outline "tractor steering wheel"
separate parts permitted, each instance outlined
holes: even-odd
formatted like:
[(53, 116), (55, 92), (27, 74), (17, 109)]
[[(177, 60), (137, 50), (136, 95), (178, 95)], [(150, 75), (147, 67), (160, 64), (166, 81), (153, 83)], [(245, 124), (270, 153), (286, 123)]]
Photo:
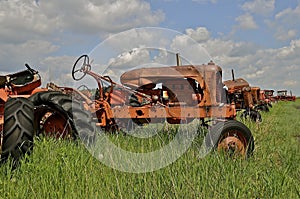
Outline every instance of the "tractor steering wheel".
[[(88, 70), (89, 72), (91, 69), (91, 65), (89, 63), (89, 59), (88, 55), (83, 55), (79, 57), (76, 61), (73, 67), (72, 72), (72, 78), (77, 81), (81, 80), (86, 74)], [(80, 75), (78, 75), (78, 78), (75, 74), (77, 73), (83, 73)]]

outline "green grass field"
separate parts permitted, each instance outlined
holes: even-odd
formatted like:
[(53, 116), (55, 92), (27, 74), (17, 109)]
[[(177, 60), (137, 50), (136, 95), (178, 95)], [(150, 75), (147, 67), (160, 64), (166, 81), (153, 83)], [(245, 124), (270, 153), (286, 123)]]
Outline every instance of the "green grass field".
[[(222, 154), (212, 153), (201, 159), (198, 158), (200, 139), (196, 139), (189, 150), (174, 163), (162, 169), (152, 172), (137, 174), (120, 172), (106, 166), (91, 156), (84, 146), (78, 143), (40, 138), (35, 139), (35, 146), (33, 154), (24, 161), (18, 169), (12, 171), (9, 163), (0, 166), (0, 198), (134, 198), (300, 198), (300, 100), (296, 102), (282, 102), (275, 104), (269, 113), (263, 113), (263, 124), (256, 124), (245, 121), (252, 131), (255, 139), (255, 148), (254, 155), (247, 160), (237, 159), (230, 159)], [(121, 143), (125, 143), (128, 150), (135, 149), (136, 143), (127, 142), (129, 136), (119, 135), (116, 139), (120, 139)]]

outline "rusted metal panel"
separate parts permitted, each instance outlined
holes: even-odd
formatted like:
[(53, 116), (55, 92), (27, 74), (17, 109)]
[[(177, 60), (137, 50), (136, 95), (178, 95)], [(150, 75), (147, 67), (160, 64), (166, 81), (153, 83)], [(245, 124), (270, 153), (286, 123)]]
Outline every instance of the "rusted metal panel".
[(191, 119), (192, 118), (224, 118), (231, 119), (235, 117), (236, 115), (234, 107), (229, 105), (219, 107), (211, 107), (208, 109), (204, 107), (199, 107), (179, 106), (173, 107), (151, 106), (136, 107), (126, 106), (119, 106), (112, 108), (112, 118), (124, 119), (128, 118), (137, 119), (153, 118), (158, 119), (178, 119), (178, 121), (187, 118)]
[(249, 84), (245, 79), (241, 78), (237, 78), (239, 79), (231, 80), (224, 81), (224, 83), (227, 87), (230, 90), (234, 90), (241, 89), (245, 87), (249, 87)]
[(254, 104), (258, 104), (260, 100), (260, 88), (258, 87), (251, 87), (251, 95), (252, 93), (253, 102)]
[[(146, 68), (136, 69), (126, 72), (122, 75), (120, 79), (121, 83), (125, 85), (134, 89), (149, 84), (154, 84), (163, 83), (166, 85), (171, 86), (170, 82), (179, 81), (183, 79), (194, 79), (200, 85), (201, 89), (205, 90), (204, 98), (201, 102), (201, 106), (216, 104), (221, 100), (220, 92), (222, 93), (222, 77), (222, 70), (220, 66), (216, 65), (211, 61), (208, 65), (189, 65), (177, 66)], [(189, 85), (187, 81), (181, 85)], [(182, 95), (178, 93), (176, 94)]]
[(127, 86), (135, 88), (140, 87), (147, 84), (154, 83), (160, 83), (164, 81), (165, 79), (176, 78), (192, 78), (196, 80), (203, 86), (203, 78), (195, 66), (190, 65), (188, 66), (175, 66), (165, 67), (149, 68), (145, 68), (137, 69), (126, 72), (120, 77), (121, 83)]

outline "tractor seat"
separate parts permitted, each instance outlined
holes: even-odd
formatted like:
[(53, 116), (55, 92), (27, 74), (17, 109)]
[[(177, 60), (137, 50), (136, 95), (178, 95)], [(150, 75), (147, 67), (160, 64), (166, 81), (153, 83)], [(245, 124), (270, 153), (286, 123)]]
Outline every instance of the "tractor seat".
[(27, 84), (33, 81), (34, 79), (34, 75), (32, 74), (27, 70), (23, 71), (10, 75), (10, 83), (17, 86), (22, 86)]
[(6, 82), (7, 81), (6, 76), (0, 76), (0, 87), (4, 87)]

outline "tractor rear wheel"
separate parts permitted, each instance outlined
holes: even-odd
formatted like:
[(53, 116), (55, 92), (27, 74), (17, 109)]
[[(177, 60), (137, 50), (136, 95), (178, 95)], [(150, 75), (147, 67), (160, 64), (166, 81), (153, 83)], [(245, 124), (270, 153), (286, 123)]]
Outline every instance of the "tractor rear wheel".
[(34, 107), (32, 103), (28, 99), (22, 98), (9, 98), (5, 105), (4, 113), (3, 136), (2, 154), (1, 157), (2, 161), (6, 161), (10, 155), (14, 161), (18, 162), (19, 159), (26, 154), (30, 154), (33, 148), (34, 127), (33, 123), (34, 119)]
[(212, 127), (210, 131), (205, 138), (206, 147), (212, 148), (216, 150), (224, 152), (230, 156), (241, 156), (246, 158), (250, 156), (253, 152), (254, 148), (254, 141), (253, 137), (249, 128), (242, 123), (238, 121), (234, 120), (227, 120), (229, 121), (217, 123), (216, 125)]
[(72, 101), (72, 97), (63, 93), (55, 91), (48, 91), (44, 92), (40, 92), (35, 94), (30, 97), (30, 100), (34, 103), (35, 109), (34, 113), (35, 115), (34, 123), (37, 135), (39, 135), (43, 133), (47, 136), (58, 138), (68, 138), (75, 139), (79, 136), (84, 139), (84, 141), (92, 142), (95, 138), (95, 134), (94, 127), (91, 123), (91, 119), (86, 111), (83, 110), (82, 104), (76, 101)]

